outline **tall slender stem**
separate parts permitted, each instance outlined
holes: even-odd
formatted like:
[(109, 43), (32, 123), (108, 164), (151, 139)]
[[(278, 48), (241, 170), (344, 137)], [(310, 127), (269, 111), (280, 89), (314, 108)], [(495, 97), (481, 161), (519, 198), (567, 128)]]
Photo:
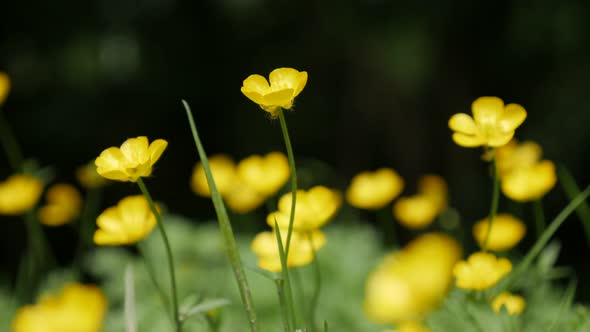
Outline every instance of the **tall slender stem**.
[(542, 198), (539, 198), (533, 202), (533, 206), (535, 223), (536, 233), (537, 239), (540, 238), (545, 228), (546, 228), (544, 212), (542, 204)]
[(19, 171), (22, 165), (23, 161), (23, 156), (19, 145), (15, 137), (15, 136), (7, 122), (3, 112), (0, 108), (0, 141), (6, 153), (9, 162), (12, 168), (15, 172)]
[(223, 201), (216, 187), (215, 182), (210, 169), (207, 155), (203, 147), (189, 106), (187, 102), (183, 100), (182, 102), (184, 106), (197, 150), (205, 171), (209, 187), (211, 192), (211, 196), (218, 219), (219, 226), (222, 234), (227, 255), (231, 265), (240, 290), (241, 297), (248, 315), (251, 331), (253, 332), (257, 331), (257, 320), (253, 302), (250, 290), (236, 243), (231, 224)]
[(156, 207), (147, 188), (144, 183), (141, 177), (137, 179), (137, 183), (142, 193), (145, 197), (150, 207), (150, 208), (156, 219), (159, 230), (165, 246), (168, 262), (171, 283), (172, 301), (175, 327), (177, 332), (180, 332), (182, 328), (179, 314), (177, 294), (177, 290), (175, 272), (173, 257), (170, 244), (162, 221), (161, 216)]
[(285, 253), (287, 257), (288, 257), (293, 229), (293, 224), (294, 220), (296, 203), (297, 181), (297, 176), (294, 155), (289, 135), (284, 113), (282, 108), (278, 108), (278, 113), (282, 132), (287, 152), (290, 167), (291, 175), (291, 186), (292, 196), (290, 216), (287, 236)]
[(283, 328), (285, 332), (292, 332), (292, 326), (290, 321), (290, 317), (286, 303), (285, 295), (284, 290), (284, 284), (282, 279), (274, 279), (275, 283), (279, 300), (279, 306), (281, 310), (281, 315), (283, 324)]
[(488, 243), (492, 229), (493, 223), (497, 213), (499, 200), (499, 179), (495, 154), (492, 158), (493, 178), (493, 189), (492, 198), (489, 216), (488, 221), (488, 226), (484, 242), (483, 241), (482, 251), (487, 251)]

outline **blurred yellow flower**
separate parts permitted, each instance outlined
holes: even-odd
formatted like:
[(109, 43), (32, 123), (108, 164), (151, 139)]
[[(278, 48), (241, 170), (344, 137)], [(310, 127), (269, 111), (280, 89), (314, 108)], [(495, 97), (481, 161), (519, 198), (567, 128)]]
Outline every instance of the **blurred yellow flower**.
[(129, 196), (124, 198), (115, 206), (108, 208), (98, 216), (97, 221), (98, 228), (94, 234), (94, 242), (98, 245), (119, 245), (132, 244), (142, 240), (148, 236), (156, 224), (156, 219), (143, 195), (137, 195), (135, 196)]
[(71, 221), (79, 216), (82, 205), (82, 198), (78, 190), (73, 186), (68, 184), (60, 183), (52, 186), (47, 190), (46, 195), (47, 204), (39, 208), (38, 213), (38, 217), (41, 223), (50, 226), (59, 226)]
[(404, 185), (403, 179), (391, 168), (382, 168), (372, 172), (366, 171), (358, 174), (353, 177), (349, 186), (346, 192), (346, 198), (350, 205), (358, 208), (375, 210), (383, 208), (399, 195), (403, 189)]
[(431, 332), (431, 330), (422, 323), (418, 321), (412, 320), (408, 320), (410, 321), (405, 321), (398, 324), (397, 323), (397, 328), (394, 330), (386, 330), (382, 332)]
[(240, 178), (249, 186), (263, 195), (268, 196), (274, 195), (285, 183), (289, 179), (290, 171), (288, 160), (286, 156), (280, 152), (271, 152), (264, 156), (256, 155), (249, 156), (238, 163), (237, 172)]
[(548, 160), (544, 160), (537, 163), (532, 166), (519, 168), (515, 169), (501, 178), (501, 185), (502, 191), (506, 196), (515, 201), (524, 202), (536, 200), (542, 197), (554, 187), (557, 181), (556, 169), (554, 163)]
[(489, 288), (493, 286), (507, 274), (512, 270), (512, 264), (507, 258), (498, 258), (491, 253), (481, 252), (476, 252), (471, 255), (467, 261), (461, 261), (456, 264), (453, 269), (453, 274), (456, 279), (456, 284), (458, 288), (477, 290), (481, 290)]
[(12, 332), (98, 332), (102, 330), (103, 321), (106, 313), (107, 303), (106, 298), (100, 289), (94, 286), (83, 285), (79, 284), (68, 284), (63, 289), (60, 294), (55, 295), (51, 294), (47, 295), (43, 295), (37, 304), (24, 306), (18, 310), (12, 322)]
[(164, 139), (158, 139), (149, 144), (147, 137), (143, 136), (128, 139), (119, 147), (111, 147), (105, 150), (96, 158), (95, 163), (99, 175), (111, 180), (136, 182), (138, 178), (150, 176), (152, 172), (152, 167), (158, 161), (168, 144)]
[(76, 171), (76, 177), (81, 186), (87, 189), (92, 189), (99, 188), (107, 184), (107, 180), (99, 175), (97, 171), (96, 167), (93, 162), (80, 166)]
[(38, 179), (30, 175), (22, 174), (16, 174), (9, 177), (4, 181), (0, 183), (0, 214), (5, 215), (19, 215), (32, 209), (38, 201), (43, 191), (43, 183)]
[(508, 292), (503, 292), (497, 296), (492, 302), (492, 307), (495, 312), (498, 313), (502, 310), (502, 307), (504, 307), (510, 315), (520, 315), (524, 310), (526, 305), (525, 301), (523, 297), (518, 295), (514, 295)]
[[(502, 251), (511, 249), (521, 241), (526, 232), (526, 226), (521, 220), (509, 214), (502, 213), (495, 216), (487, 245), (487, 249), (495, 251)], [(473, 227), (473, 235), (480, 247), (482, 247), (488, 231), (489, 217), (483, 219), (478, 221)]]
[(401, 250), (387, 255), (379, 266), (370, 274), (366, 284), (364, 309), (368, 317), (373, 321), (384, 324), (402, 323), (411, 320), (420, 320), (429, 312), (435, 309), (444, 298), (452, 282), (452, 269), (454, 265), (461, 257), (461, 248), (458, 242), (446, 235), (439, 233), (429, 233), (418, 237)]
[[(214, 155), (208, 158), (209, 164), (217, 189), (221, 196), (224, 196), (232, 190), (236, 180), (236, 165), (232, 158), (226, 155), (218, 154), (219, 155)], [(198, 162), (194, 169), (191, 178), (191, 189), (198, 195), (210, 198), (211, 194), (202, 162)]]
[(430, 225), (440, 213), (446, 209), (448, 202), (448, 190), (447, 185), (444, 179), (437, 175), (425, 175), (418, 181), (418, 194), (399, 198), (394, 205), (392, 210), (393, 214), (400, 224), (411, 229), (418, 229), (426, 227)]
[(307, 72), (304, 71), (300, 72), (291, 68), (279, 68), (272, 71), (269, 76), (269, 81), (264, 77), (260, 75), (251, 75), (244, 80), (240, 91), (248, 98), (260, 106), (264, 110), (275, 116), (278, 108), (288, 109), (292, 108), (294, 99), (298, 96), (305, 86), (308, 78)]
[[(308, 232), (319, 228), (329, 221), (335, 214), (341, 205), (341, 196), (339, 192), (322, 186), (315, 186), (307, 191), (301, 190), (297, 190), (295, 213), (293, 229), (300, 232)], [(287, 193), (280, 198), (278, 204), (278, 211), (271, 213), (267, 216), (267, 224), (273, 228), (275, 225), (275, 219), (280, 228), (288, 229), (292, 198), (292, 193)]]
[[(314, 257), (314, 250), (316, 252), (324, 246), (326, 242), (325, 236), (320, 230), (316, 230), (306, 234), (295, 232), (292, 233), (289, 255), (287, 259), (287, 267), (294, 267), (306, 265), (312, 262)], [(276, 236), (276, 229), (272, 232), (262, 232), (256, 235), (251, 245), (251, 249), (257, 255), (257, 265), (261, 268), (273, 272), (281, 272), (281, 266), (278, 243)], [(286, 246), (287, 230), (281, 230), (281, 237), (284, 248)], [(311, 244), (308, 235), (311, 236)], [(313, 251), (310, 245), (313, 244)]]
[(237, 181), (233, 183), (230, 191), (223, 196), (225, 202), (232, 211), (241, 214), (250, 212), (254, 210), (260, 206), (265, 202), (267, 197), (261, 194), (253, 188), (245, 183), (241, 181)]
[(0, 106), (3, 104), (7, 97), (10, 91), (11, 85), (10, 77), (5, 73), (4, 72), (0, 72)]
[(500, 179), (515, 169), (530, 167), (534, 165), (541, 159), (542, 153), (542, 149), (540, 145), (532, 141), (526, 141), (522, 143), (518, 143), (517, 139), (513, 139), (507, 144), (495, 150), (496, 165)]
[(527, 115), (526, 111), (521, 105), (515, 104), (504, 105), (503, 100), (497, 97), (480, 97), (473, 102), (472, 107), (473, 118), (469, 114), (460, 113), (456, 114), (451, 117), (448, 123), (450, 129), (454, 131), (452, 137), (456, 144), (465, 147), (476, 147), (480, 146), (499, 147), (508, 143), (514, 135), (515, 129), (519, 127), (524, 121)]

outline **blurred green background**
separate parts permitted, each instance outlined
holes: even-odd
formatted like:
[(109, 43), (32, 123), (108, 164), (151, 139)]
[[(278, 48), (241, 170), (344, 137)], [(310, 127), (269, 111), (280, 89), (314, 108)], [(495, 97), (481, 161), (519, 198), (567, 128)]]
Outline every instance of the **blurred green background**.
[[(413, 193), (417, 178), (426, 172), (442, 174), (450, 183), (451, 203), (468, 224), (487, 215), (491, 186), (486, 166), (480, 159), (481, 150), (460, 148), (451, 141), (447, 121), (454, 112), (470, 112), (471, 101), (482, 95), (494, 95), (523, 105), (530, 115), (516, 136), (541, 142), (546, 158), (567, 165), (582, 187), (590, 181), (590, 151), (588, 78), (590, 74), (590, 3), (582, 1), (519, 3), (508, 1), (480, 2), (463, 1), (411, 2), (377, 0), (354, 1), (186, 0), (100, 0), (78, 1), (67, 0), (55, 2), (4, 1), (0, 15), (0, 69), (10, 74), (14, 87), (3, 109), (27, 157), (37, 159), (41, 165), (55, 167), (57, 181), (74, 182), (74, 168), (96, 157), (104, 148), (120, 145), (126, 138), (141, 135), (169, 140), (169, 146), (148, 184), (154, 196), (176, 213), (204, 220), (214, 217), (210, 202), (191, 193), (188, 182), (197, 157), (180, 99), (185, 97), (192, 106), (208, 154), (225, 152), (239, 159), (251, 154), (283, 149), (279, 125), (240, 93), (241, 81), (254, 72), (266, 76), (272, 69), (285, 66), (309, 72), (309, 83), (296, 101), (295, 110), (287, 115), (303, 187), (318, 183), (344, 189), (352, 175), (362, 170), (384, 166), (394, 167), (407, 181), (406, 193)], [(588, 248), (575, 216), (558, 233), (565, 244), (560, 263), (574, 264), (580, 276), (589, 275), (585, 259)], [(1, 268), (13, 274), (26, 241), (23, 224), (2, 217)], [(554, 217), (568, 201), (558, 185), (545, 199), (547, 218)], [(129, 183), (107, 187), (103, 204), (111, 205), (137, 189)], [(74, 230), (50, 230), (54, 245), (62, 249), (64, 263)], [(11, 172), (4, 154), (0, 154), (0, 178), (6, 178)], [(590, 299), (590, 288), (581, 283), (582, 299)], [(519, 212), (527, 219), (532, 213), (528, 205)], [(503, 199), (500, 209), (514, 208)]]

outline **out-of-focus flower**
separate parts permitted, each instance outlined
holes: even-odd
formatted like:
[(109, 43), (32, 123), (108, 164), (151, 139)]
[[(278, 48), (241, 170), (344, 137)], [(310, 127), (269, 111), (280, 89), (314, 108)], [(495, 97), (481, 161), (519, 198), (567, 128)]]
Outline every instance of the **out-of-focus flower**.
[(4, 181), (0, 183), (0, 214), (7, 215), (19, 215), (33, 208), (38, 201), (43, 191), (43, 183), (38, 179), (30, 175), (22, 174), (16, 174), (9, 177)]
[(458, 288), (477, 290), (481, 290), (489, 288), (493, 286), (507, 274), (512, 270), (512, 264), (507, 258), (498, 258), (491, 253), (481, 252), (476, 252), (471, 255), (467, 261), (461, 261), (456, 264), (453, 269), (453, 274), (456, 279), (456, 284)]
[(271, 152), (264, 156), (256, 155), (249, 156), (238, 163), (237, 170), (239, 177), (243, 181), (249, 186), (263, 195), (268, 196), (274, 195), (285, 183), (289, 179), (290, 171), (288, 160), (286, 156), (280, 152)]
[(278, 108), (288, 109), (292, 108), (294, 99), (298, 96), (305, 86), (308, 78), (307, 72), (304, 71), (300, 72), (291, 68), (279, 68), (272, 71), (269, 76), (269, 81), (264, 77), (260, 75), (251, 75), (244, 80), (240, 91), (248, 98), (260, 106), (264, 110), (276, 117)]
[[(232, 190), (236, 180), (236, 163), (227, 155), (220, 154), (218, 155), (214, 155), (208, 158), (210, 169), (216, 185), (216, 187), (221, 196), (224, 196)], [(194, 168), (191, 179), (191, 188), (198, 195), (206, 197), (210, 197), (211, 195), (204, 168), (200, 161)]]
[(408, 228), (415, 229), (424, 228), (431, 224), (440, 213), (447, 207), (448, 195), (447, 185), (444, 179), (437, 175), (425, 175), (418, 181), (418, 194), (412, 196), (400, 197), (393, 206), (393, 214), (400, 224)]
[(76, 171), (76, 177), (81, 186), (87, 189), (93, 189), (102, 187), (107, 184), (107, 180), (101, 176), (97, 172), (96, 167), (93, 162), (80, 166)]
[(520, 143), (515, 139), (513, 139), (507, 144), (495, 150), (496, 165), (500, 179), (515, 169), (530, 167), (534, 165), (541, 159), (542, 153), (542, 149), (540, 145), (532, 141), (527, 141)]
[(97, 221), (98, 228), (94, 234), (94, 242), (98, 245), (119, 245), (132, 244), (142, 240), (150, 234), (156, 223), (155, 217), (151, 210), (147, 201), (142, 195), (124, 197), (116, 206), (110, 207), (98, 216)]
[(501, 311), (502, 307), (504, 307), (510, 315), (520, 315), (524, 311), (526, 304), (525, 299), (521, 296), (512, 294), (508, 292), (503, 292), (497, 296), (492, 302), (492, 307), (495, 312), (498, 313)]
[(52, 186), (47, 190), (46, 195), (47, 204), (39, 208), (38, 213), (38, 217), (41, 223), (50, 226), (59, 226), (71, 221), (79, 216), (82, 204), (82, 198), (78, 190), (73, 186), (68, 184), (60, 183)]
[(554, 163), (548, 160), (544, 160), (529, 167), (517, 168), (501, 178), (501, 188), (503, 193), (508, 197), (513, 200), (521, 202), (533, 201), (542, 197), (554, 187), (557, 181), (557, 177)]
[(413, 320), (409, 320), (411, 321), (405, 321), (398, 324), (397, 323), (397, 328), (394, 330), (386, 330), (382, 332), (430, 332), (432, 331), (421, 322)]
[[(326, 242), (325, 234), (318, 230), (304, 234), (293, 231), (292, 235), (287, 263), (287, 267), (294, 267), (306, 265), (312, 262), (314, 257), (314, 252), (322, 248)], [(275, 231), (271, 232), (262, 232), (257, 235), (252, 242), (251, 248), (258, 258), (257, 265), (261, 268), (273, 272), (281, 272), (281, 266), (279, 249)], [(286, 246), (287, 230), (281, 230), (281, 239), (284, 247)]]
[(464, 147), (476, 147), (480, 146), (499, 147), (508, 143), (514, 135), (515, 129), (519, 127), (524, 121), (527, 115), (526, 111), (521, 105), (515, 104), (504, 105), (503, 100), (497, 97), (480, 97), (473, 102), (472, 107), (473, 118), (469, 114), (460, 113), (456, 114), (451, 117), (448, 123), (450, 129), (454, 131), (452, 137), (455, 143)]
[[(502, 213), (495, 216), (487, 244), (487, 249), (495, 251), (504, 251), (512, 248), (520, 242), (526, 233), (526, 226), (521, 220), (509, 214)], [(489, 222), (489, 216), (479, 221), (473, 226), (473, 235), (480, 247), (483, 247), (488, 230)]]
[(224, 200), (228, 206), (233, 212), (240, 213), (246, 213), (250, 212), (261, 206), (266, 200), (268, 198), (257, 191), (253, 188), (241, 181), (236, 181), (232, 186), (230, 191), (224, 196)]
[(4, 72), (0, 72), (0, 106), (3, 104), (7, 97), (10, 91), (11, 85), (10, 77), (5, 73)]
[[(319, 228), (329, 221), (335, 214), (341, 205), (341, 196), (339, 192), (322, 186), (316, 186), (306, 191), (301, 189), (297, 191), (294, 221), (293, 224), (293, 229), (300, 232), (308, 232)], [(276, 220), (280, 228), (288, 229), (292, 198), (292, 193), (287, 193), (280, 198), (278, 204), (278, 211), (269, 214), (267, 218), (267, 224), (274, 228)]]
[(103, 321), (106, 313), (107, 303), (106, 298), (100, 289), (94, 286), (83, 285), (79, 284), (68, 284), (63, 289), (60, 294), (54, 295), (53, 294), (43, 295), (37, 304), (21, 307), (17, 312), (12, 322), (12, 332), (98, 332), (102, 330)]
[(373, 172), (365, 171), (354, 176), (346, 192), (346, 198), (350, 205), (358, 208), (375, 210), (383, 208), (399, 195), (403, 189), (404, 185), (403, 179), (392, 169), (388, 168), (382, 168)]
[(418, 237), (400, 251), (389, 254), (376, 269), (370, 274), (366, 284), (364, 307), (366, 313), (371, 320), (384, 324), (402, 323), (411, 320), (421, 320), (427, 313), (436, 308), (445, 296), (452, 282), (452, 269), (454, 265), (461, 257), (461, 248), (458, 242), (446, 235), (438, 233), (429, 233)]
[(105, 150), (96, 158), (95, 163), (99, 175), (111, 180), (136, 182), (139, 177), (147, 177), (151, 175), (153, 165), (158, 161), (168, 144), (164, 139), (158, 139), (149, 144), (147, 137), (143, 136), (128, 139), (119, 147), (111, 147)]

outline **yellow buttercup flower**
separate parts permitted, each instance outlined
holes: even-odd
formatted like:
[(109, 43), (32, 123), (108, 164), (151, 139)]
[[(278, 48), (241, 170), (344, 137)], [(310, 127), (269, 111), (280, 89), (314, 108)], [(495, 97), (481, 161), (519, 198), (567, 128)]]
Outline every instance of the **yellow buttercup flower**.
[(11, 83), (10, 78), (6, 73), (2, 72), (0, 72), (0, 106), (3, 104), (10, 91)]
[(412, 320), (420, 320), (431, 311), (435, 309), (444, 298), (452, 283), (452, 269), (454, 265), (461, 257), (461, 248), (458, 242), (446, 235), (439, 233), (429, 233), (418, 237), (401, 250), (393, 252), (386, 256), (380, 265), (370, 274), (366, 284), (364, 307), (365, 312), (370, 319), (381, 324), (390, 324), (403, 323)]
[(43, 295), (37, 304), (21, 307), (17, 312), (12, 322), (11, 332), (98, 332), (102, 330), (103, 321), (106, 313), (107, 303), (106, 298), (100, 289), (94, 286), (83, 285), (79, 284), (67, 284), (60, 293), (56, 295), (50, 294)]
[[(224, 196), (230, 192), (236, 181), (236, 166), (234, 161), (227, 155), (220, 154), (218, 155), (214, 155), (208, 158), (209, 164), (217, 189), (221, 196)], [(202, 162), (198, 162), (194, 169), (191, 178), (191, 189), (198, 195), (210, 198), (211, 194)]]
[(141, 195), (124, 197), (116, 206), (108, 208), (98, 216), (97, 221), (98, 228), (94, 234), (94, 242), (98, 245), (119, 245), (132, 244), (140, 241), (147, 237), (151, 232), (156, 224), (156, 219), (150, 208), (146, 199)]
[(418, 321), (411, 320), (409, 321), (405, 321), (401, 323), (397, 324), (397, 328), (394, 330), (386, 330), (382, 332), (431, 332), (431, 330), (422, 323)]
[(518, 295), (514, 295), (508, 292), (503, 292), (497, 296), (492, 302), (492, 307), (495, 312), (498, 313), (502, 310), (502, 307), (504, 307), (510, 315), (519, 315), (525, 310), (526, 303), (523, 297)]
[(223, 196), (225, 202), (229, 208), (233, 211), (237, 213), (247, 213), (252, 211), (261, 206), (265, 202), (267, 197), (261, 194), (253, 188), (245, 183), (240, 181), (236, 181), (232, 186), (230, 191)]
[(4, 181), (0, 183), (0, 214), (5, 215), (19, 215), (33, 208), (41, 196), (43, 189), (43, 183), (38, 179), (30, 175), (22, 174), (16, 174), (11, 176)]
[[(326, 242), (325, 236), (320, 230), (316, 230), (310, 233), (304, 234), (296, 232), (292, 232), (289, 254), (287, 258), (287, 267), (294, 267), (306, 265), (312, 262), (314, 257), (314, 250), (316, 252), (324, 246)], [(276, 236), (276, 229), (272, 232), (263, 232), (258, 234), (252, 242), (251, 247), (252, 251), (257, 255), (257, 265), (261, 268), (273, 272), (281, 272), (280, 254)], [(284, 248), (286, 246), (287, 230), (281, 230), (281, 237)], [(311, 243), (308, 237), (311, 236)]]
[[(511, 249), (521, 241), (526, 232), (526, 226), (521, 220), (509, 214), (502, 213), (495, 216), (487, 245), (487, 249), (495, 251), (502, 251)], [(480, 247), (482, 247), (488, 231), (489, 221), (489, 216), (479, 221), (473, 226), (473, 235)]]
[(79, 216), (82, 205), (82, 198), (78, 190), (72, 185), (62, 183), (53, 185), (47, 190), (46, 195), (47, 204), (39, 208), (38, 213), (38, 217), (41, 223), (50, 226), (59, 226), (71, 221)]
[(240, 178), (249, 186), (260, 193), (266, 196), (274, 195), (285, 183), (289, 179), (290, 171), (288, 160), (284, 154), (279, 152), (272, 152), (264, 156), (253, 155), (240, 161), (237, 167), (237, 171)]
[(512, 171), (519, 168), (525, 168), (533, 166), (541, 159), (542, 153), (542, 149), (540, 145), (532, 141), (526, 141), (522, 143), (518, 143), (516, 139), (512, 139), (508, 144), (495, 150), (496, 165), (500, 179)]
[(272, 71), (269, 76), (269, 81), (264, 77), (260, 75), (251, 75), (243, 81), (243, 85), (240, 90), (245, 96), (260, 106), (264, 110), (275, 116), (279, 107), (285, 109), (292, 109), (294, 98), (298, 96), (305, 86), (308, 78), (307, 71), (300, 72), (291, 68), (279, 68)]
[(93, 162), (92, 163), (88, 163), (79, 167), (76, 171), (76, 177), (78, 181), (84, 188), (89, 189), (93, 189), (102, 187), (107, 184), (107, 180), (98, 174), (96, 167)]
[(403, 189), (404, 185), (403, 179), (391, 168), (382, 168), (372, 172), (362, 172), (354, 176), (346, 192), (346, 198), (350, 205), (358, 208), (375, 210), (383, 208), (399, 195)]
[(158, 139), (149, 144), (147, 137), (143, 136), (128, 139), (119, 147), (111, 147), (105, 150), (96, 158), (95, 163), (99, 175), (111, 180), (136, 182), (138, 178), (150, 176), (152, 172), (152, 167), (158, 161), (168, 144), (164, 139)]
[(548, 160), (544, 160), (528, 167), (518, 168), (501, 178), (501, 188), (503, 193), (512, 200), (523, 202), (536, 200), (542, 197), (554, 187), (557, 181), (557, 177), (554, 163)]
[[(296, 199), (295, 214), (293, 225), (294, 230), (302, 232), (306, 232), (320, 228), (332, 218), (338, 210), (341, 205), (341, 196), (337, 191), (321, 186), (315, 186), (307, 191), (303, 190), (298, 190)], [(292, 197), (291, 193), (287, 193), (280, 198), (278, 204), (278, 211), (269, 214), (267, 218), (267, 224), (273, 228), (275, 225), (275, 219), (280, 228), (288, 228), (291, 208)]]
[(456, 283), (458, 288), (477, 290), (481, 290), (489, 288), (493, 286), (507, 274), (512, 270), (512, 264), (507, 258), (498, 258), (491, 253), (481, 252), (476, 252), (469, 257), (467, 261), (461, 261), (456, 264), (453, 269), (453, 274), (456, 279)]
[(443, 178), (437, 175), (425, 175), (418, 181), (418, 194), (416, 195), (399, 198), (394, 205), (392, 210), (393, 214), (400, 224), (408, 228), (415, 229), (423, 228), (429, 226), (442, 211), (447, 208), (448, 194), (448, 190), (447, 185)]
[(526, 111), (521, 105), (515, 104), (504, 105), (504, 102), (499, 97), (480, 97), (473, 102), (472, 107), (473, 118), (469, 114), (460, 113), (456, 114), (451, 117), (448, 124), (450, 129), (454, 131), (452, 137), (456, 144), (465, 147), (476, 147), (480, 146), (499, 147), (508, 143), (514, 135), (515, 129), (519, 127), (524, 121), (527, 115)]

